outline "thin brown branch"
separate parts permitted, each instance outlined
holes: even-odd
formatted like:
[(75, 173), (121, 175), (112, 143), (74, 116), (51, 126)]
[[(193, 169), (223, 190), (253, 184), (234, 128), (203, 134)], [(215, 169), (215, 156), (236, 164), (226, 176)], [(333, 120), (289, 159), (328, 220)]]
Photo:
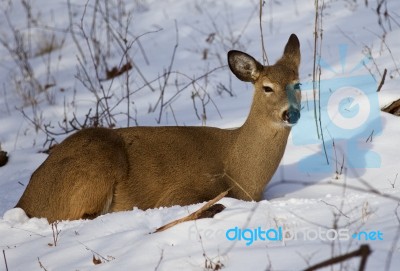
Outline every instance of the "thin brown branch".
[(241, 190), (249, 197), (249, 200), (254, 201), (255, 201), (248, 192), (244, 189), (242, 185), (241, 185), (229, 175), (226, 172), (222, 175), (225, 176), (229, 179)]
[(317, 81), (316, 83), (317, 69), (317, 51), (318, 41), (317, 43), (318, 37), (318, 25), (319, 11), (318, 13), (319, 5), (318, 0), (315, 0), (315, 8), (314, 29), (314, 37), (313, 58), (313, 76), (312, 80), (313, 84), (313, 91), (314, 111), (314, 116), (315, 122), (318, 138), (320, 138), (320, 136), (318, 127), (317, 106), (316, 91), (316, 87)]
[(359, 249), (355, 251), (339, 256), (330, 259), (317, 264), (306, 269), (303, 271), (311, 271), (319, 269), (323, 267), (330, 266), (347, 260), (354, 257), (361, 257), (361, 259), (359, 267), (359, 271), (363, 271), (365, 268), (366, 262), (368, 258), (372, 251), (370, 250), (369, 245), (361, 245)]
[(269, 64), (269, 62), (267, 54), (265, 48), (263, 32), (262, 23), (262, 13), (264, 2), (264, 0), (260, 0), (259, 15), (259, 22), (260, 32), (261, 40), (262, 52), (263, 64), (267, 63), (268, 66)]
[[(85, 250), (91, 251), (93, 254), (93, 256), (97, 255), (100, 258), (105, 262), (110, 262), (110, 259), (108, 259), (103, 256), (97, 252), (90, 248), (81, 242), (79, 241), (77, 241), (87, 249)], [(113, 256), (112, 259), (114, 259)]]
[(382, 108), (382, 111), (392, 114), (396, 116), (400, 116), (400, 99), (397, 100), (393, 102), (389, 105)]
[(38, 256), (37, 260), (38, 258), (38, 261), (40, 268), (44, 270), (44, 271), (48, 271), (47, 270), (43, 265), (40, 260)]
[[(227, 195), (230, 189), (227, 190), (219, 194), (218, 196), (211, 200), (206, 203), (203, 207), (187, 216), (180, 219), (175, 220), (161, 227), (157, 228), (154, 232), (155, 233), (159, 232), (164, 231), (176, 225), (181, 223), (198, 219), (203, 217), (204, 213), (208, 211), (210, 208), (214, 206), (214, 204)], [(224, 209), (220, 210), (221, 211)]]
[(5, 250), (3, 250), (3, 256), (5, 264), (6, 270), (7, 271), (9, 270), (8, 267), (7, 261), (5, 253)]
[(383, 73), (382, 78), (379, 85), (377, 89), (377, 92), (381, 92), (380, 91), (384, 84), (387, 73), (387, 69), (385, 68)]
[(154, 270), (157, 271), (159, 268), (163, 259), (164, 255), (164, 251), (162, 248), (161, 253), (158, 263), (157, 264), (157, 265)]

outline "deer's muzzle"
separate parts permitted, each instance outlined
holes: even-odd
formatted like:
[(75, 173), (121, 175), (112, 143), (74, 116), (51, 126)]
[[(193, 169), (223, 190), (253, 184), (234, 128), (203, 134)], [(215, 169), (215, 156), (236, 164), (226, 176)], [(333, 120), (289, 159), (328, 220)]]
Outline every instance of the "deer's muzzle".
[(294, 125), (297, 123), (300, 118), (300, 111), (296, 108), (290, 107), (288, 110), (284, 111), (282, 118), (283, 118), (284, 122), (290, 125)]

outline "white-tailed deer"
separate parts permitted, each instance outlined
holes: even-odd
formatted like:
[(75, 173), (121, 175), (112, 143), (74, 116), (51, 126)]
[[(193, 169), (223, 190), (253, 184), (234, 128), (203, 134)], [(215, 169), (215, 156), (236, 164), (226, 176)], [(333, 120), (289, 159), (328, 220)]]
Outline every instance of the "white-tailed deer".
[(240, 80), (253, 83), (255, 91), (251, 109), (246, 121), (240, 128), (228, 130), (210, 127), (140, 127), (115, 129), (97, 128), (88, 128), (73, 134), (53, 149), (44, 163), (34, 172), (24, 193), (16, 206), (22, 208), (30, 217), (46, 217), (50, 223), (57, 220), (71, 220), (83, 218), (92, 218), (106, 213), (131, 209), (135, 206), (142, 209), (154, 208), (162, 206), (185, 205), (208, 201), (229, 188), (229, 197), (245, 200), (261, 200), (263, 190), (278, 167), (284, 152), (291, 127), (297, 122), (300, 116), (300, 93), (298, 79), (298, 69), (300, 62), (300, 45), (297, 36), (292, 34), (287, 43), (282, 57), (273, 66), (263, 66), (252, 57), (242, 52), (232, 50), (228, 54), (228, 61), (230, 69)]

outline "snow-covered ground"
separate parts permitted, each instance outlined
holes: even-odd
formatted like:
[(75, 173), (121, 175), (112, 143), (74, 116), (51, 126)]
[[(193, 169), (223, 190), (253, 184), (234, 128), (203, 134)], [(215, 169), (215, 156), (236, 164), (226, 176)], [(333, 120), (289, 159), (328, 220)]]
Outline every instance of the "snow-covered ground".
[[(91, 107), (90, 117), (95, 116), (96, 104), (100, 98), (99, 112), (104, 112), (106, 99), (111, 113), (99, 116), (103, 124), (119, 127), (139, 125), (208, 125), (225, 128), (241, 126), (247, 116), (252, 96), (251, 86), (236, 79), (226, 67), (226, 52), (231, 49), (244, 50), (262, 62), (259, 22), (259, 1), (147, 0), (99, 2), (33, 0), (29, 1), (1, 1), (0, 39), (0, 145), (10, 156), (8, 164), (0, 169), (0, 248), (0, 270), (27, 270), (212, 270), (222, 266), (227, 270), (301, 270), (326, 259), (356, 250), (362, 244), (368, 244), (373, 251), (368, 260), (366, 270), (398, 270), (400, 263), (400, 235), (399, 118), (376, 110), (378, 105), (383, 106), (400, 97), (400, 2), (395, 0), (383, 1), (378, 14), (376, 1), (325, 1), (320, 23), (323, 35), (321, 41), (321, 86), (333, 92), (343, 87), (361, 89), (361, 98), (337, 104), (328, 99), (322, 105), (322, 116), (332, 107), (348, 109), (349, 114), (330, 126), (323, 120), (323, 128), (330, 165), (326, 166), (326, 161), (321, 142), (316, 139), (312, 93), (308, 91), (313, 71), (315, 5), (311, 0), (265, 1), (262, 20), (265, 44), (270, 64), (279, 58), (290, 33), (296, 33), (300, 40), (302, 57), (300, 73), (304, 91), (301, 122), (293, 129), (282, 164), (265, 191), (265, 200), (257, 203), (225, 198), (220, 201), (227, 208), (213, 218), (183, 223), (163, 232), (151, 234), (156, 228), (199, 209), (203, 204), (146, 210), (134, 209), (130, 211), (104, 215), (93, 220), (63, 221), (52, 227), (45, 219), (28, 219), (20, 209), (12, 209), (22, 194), (32, 173), (47, 157), (41, 151), (49, 147), (44, 130), (45, 125), (51, 124), (50, 131), (62, 134), (53, 136), (58, 143), (67, 136), (58, 125), (75, 117), (82, 123)], [(336, 127), (348, 123), (368, 106), (367, 124), (345, 133)], [(111, 80), (96, 80), (106, 78), (106, 68), (122, 67), (127, 60), (134, 66), (131, 70)], [(326, 270), (358, 270), (359, 258), (353, 258)], [(269, 230), (269, 237), (283, 240), (251, 240), (249, 230)], [(379, 94), (375, 92), (385, 69), (387, 70), (386, 80)], [(163, 90), (165, 102), (172, 98), (163, 108), (157, 102)], [(232, 241), (245, 229), (244, 239)], [(90, 91), (91, 82), (96, 93)]]

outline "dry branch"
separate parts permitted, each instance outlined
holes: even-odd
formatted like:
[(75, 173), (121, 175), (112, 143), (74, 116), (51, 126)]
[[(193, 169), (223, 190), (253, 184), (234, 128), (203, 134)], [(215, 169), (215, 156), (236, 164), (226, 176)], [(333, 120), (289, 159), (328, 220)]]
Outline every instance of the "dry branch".
[(263, 0), (260, 0), (259, 7), (259, 23), (260, 33), (262, 52), (263, 64), (267, 63), (268, 66), (269, 64), (269, 62), (265, 47), (264, 40), (262, 24), (262, 13), (264, 2)]
[(39, 265), (39, 267), (45, 271), (48, 271), (43, 265), (40, 260), (39, 257), (37, 258)]
[(383, 108), (382, 107), (382, 111), (392, 114), (396, 116), (400, 116), (400, 99), (397, 100), (393, 102), (389, 105)]
[(5, 252), (5, 250), (3, 250), (3, 255), (6, 269), (6, 271), (8, 271), (8, 266), (6, 257)]
[(229, 190), (223, 192), (213, 199), (207, 202), (203, 207), (187, 216), (180, 219), (178, 219), (158, 228), (154, 231), (154, 233), (163, 231), (172, 227), (178, 224), (188, 221), (204, 218), (207, 218), (212, 217), (217, 213), (221, 212), (226, 207), (221, 204), (214, 204), (217, 202), (221, 199), (227, 195)]
[(381, 92), (380, 91), (384, 84), (387, 73), (387, 69), (385, 68), (383, 73), (381, 81), (377, 89), (377, 92)]
[(1, 150), (1, 145), (0, 148), (0, 167), (1, 167), (7, 164), (8, 160), (8, 157), (7, 152)]
[(109, 69), (106, 68), (106, 76), (103, 80), (102, 78), (101, 81), (105, 81), (108, 80), (113, 79), (127, 72), (132, 69), (133, 65), (129, 62), (128, 62), (120, 67), (115, 66), (109, 70)]
[(303, 271), (311, 271), (319, 269), (323, 267), (330, 266), (347, 260), (354, 257), (361, 257), (361, 259), (359, 267), (359, 271), (363, 271), (365, 268), (366, 262), (368, 258), (372, 251), (370, 250), (369, 245), (361, 245), (359, 249), (355, 251), (348, 253), (344, 255), (338, 256), (322, 262), (308, 268)]

